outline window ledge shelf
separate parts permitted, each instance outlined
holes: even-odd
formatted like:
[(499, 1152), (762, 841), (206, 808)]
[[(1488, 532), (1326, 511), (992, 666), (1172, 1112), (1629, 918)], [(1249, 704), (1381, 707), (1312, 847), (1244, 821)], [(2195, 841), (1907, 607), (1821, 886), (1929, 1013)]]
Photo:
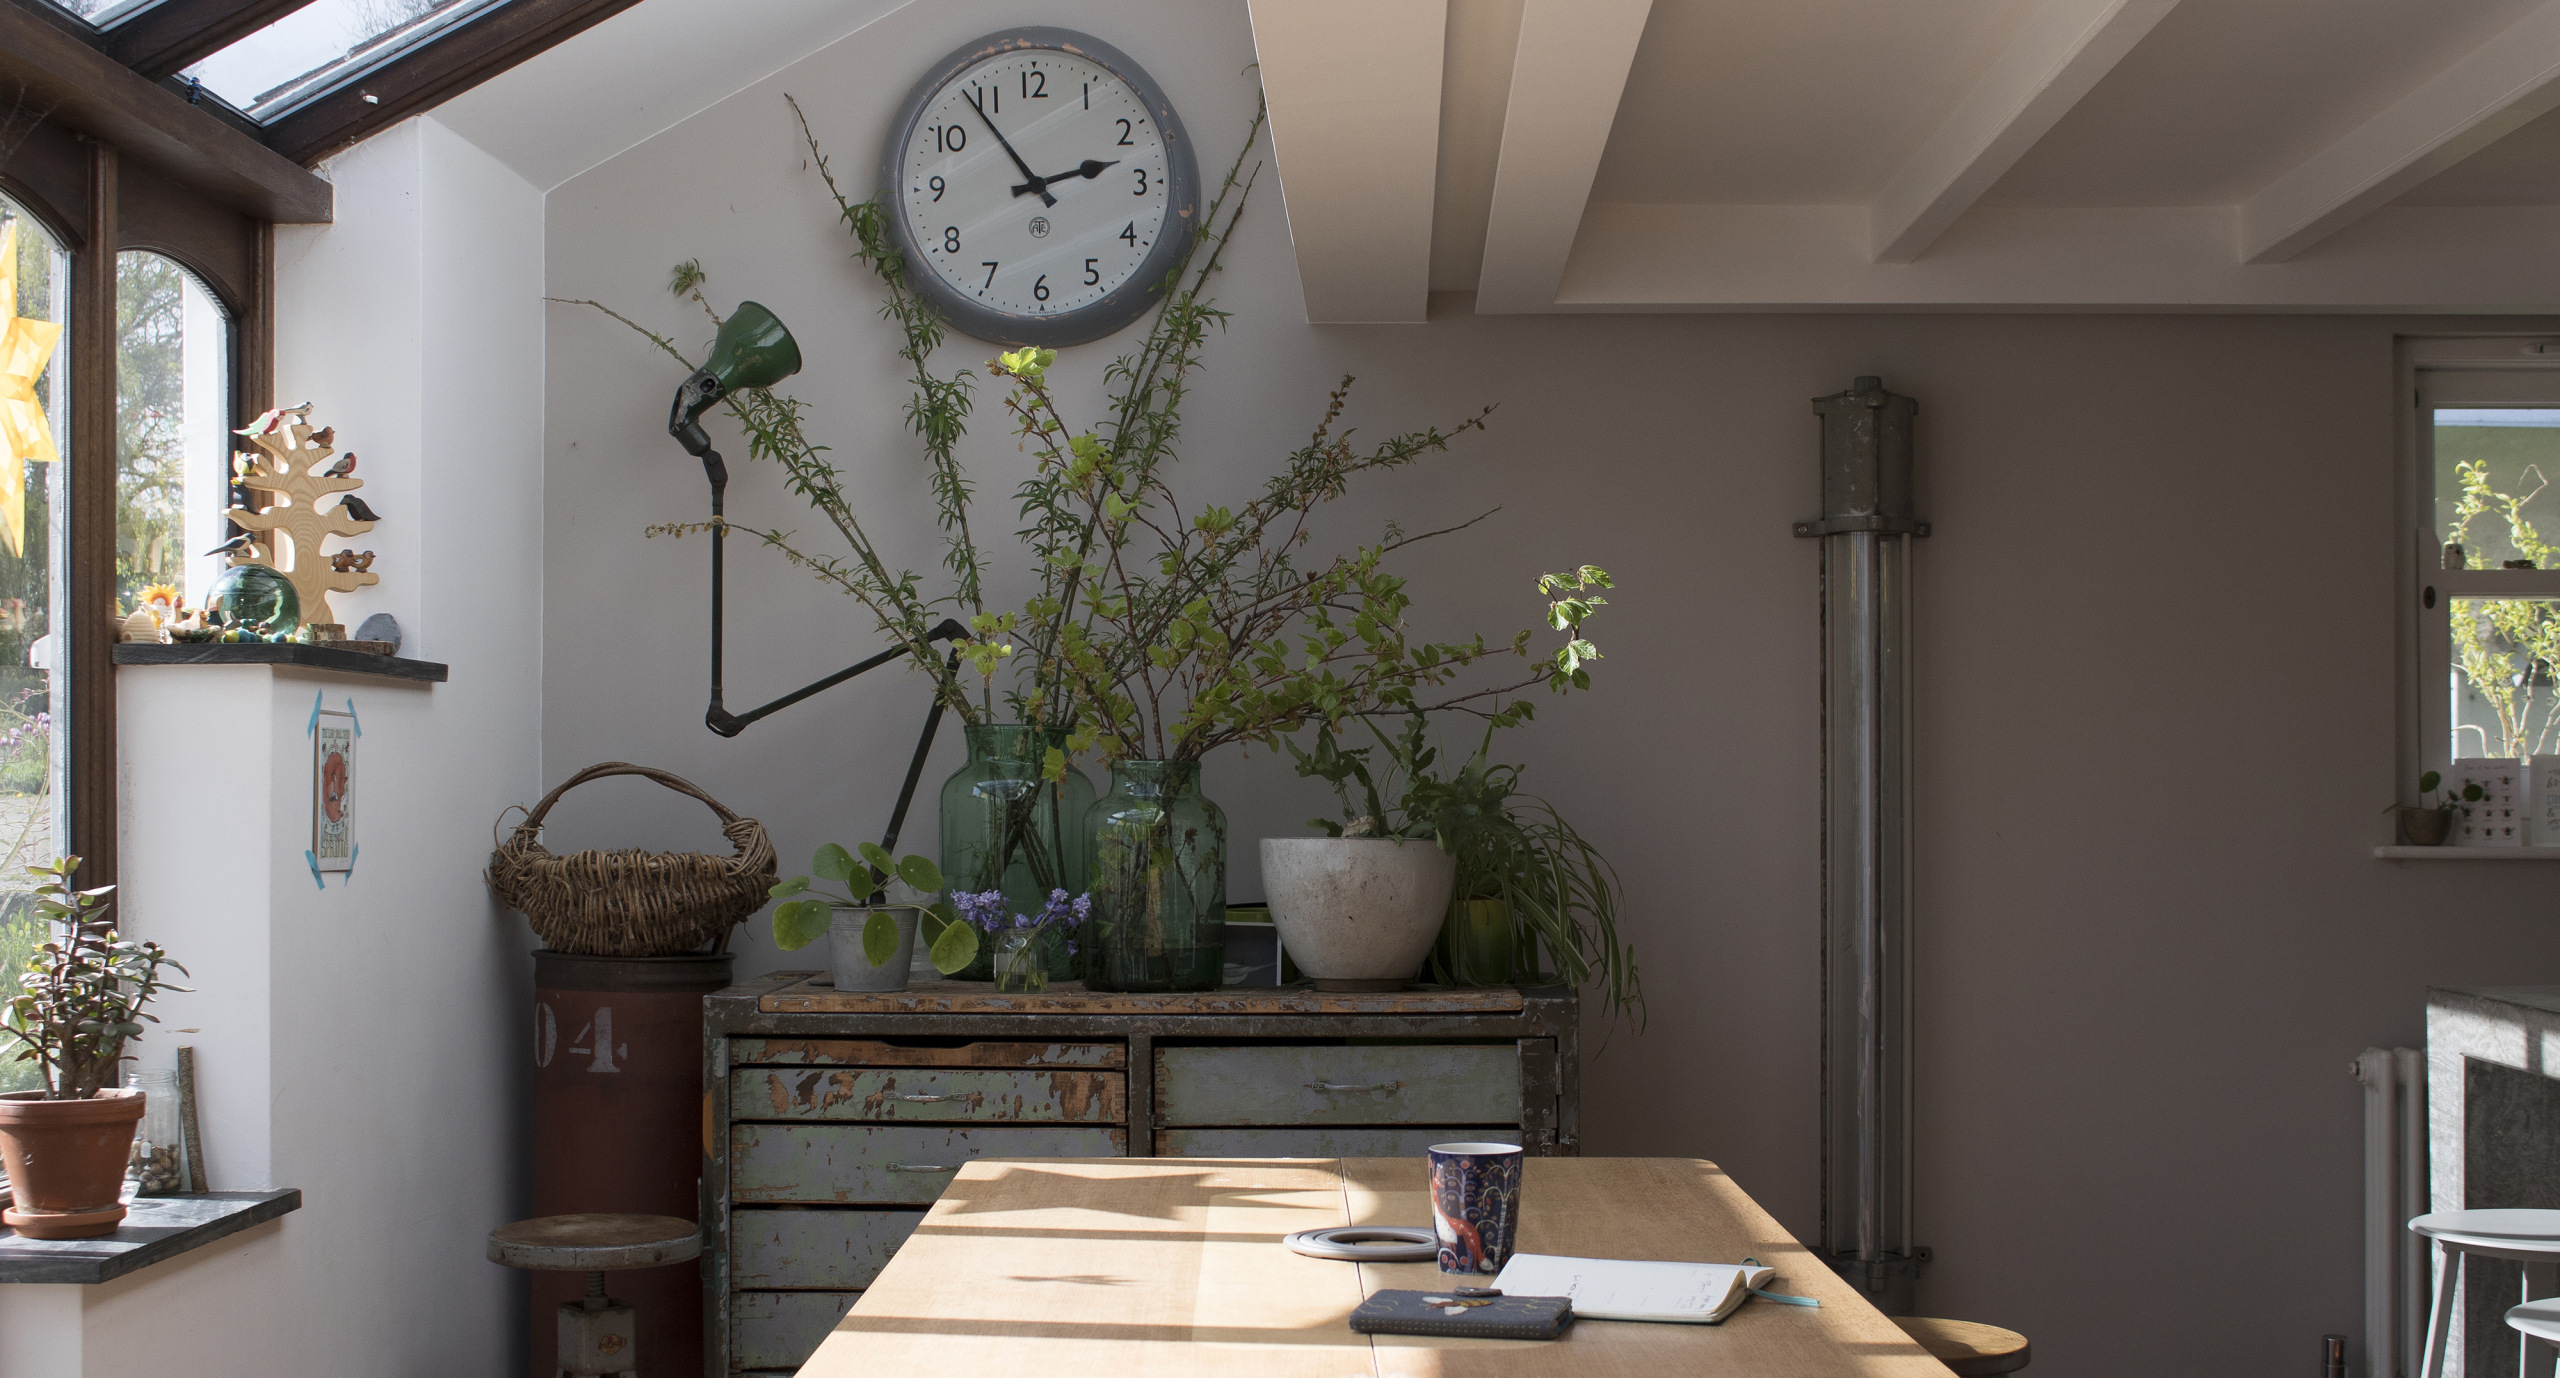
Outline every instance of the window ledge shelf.
[(113, 649), (113, 661), (119, 665), (192, 665), (279, 664), (373, 677), (431, 683), (447, 681), (448, 671), (446, 664), (357, 652), (303, 643), (136, 643), (118, 643)]
[(0, 1229), (0, 1284), (99, 1284), (164, 1261), (298, 1209), (302, 1203), (298, 1188), (263, 1192), (221, 1192), (128, 1200), (129, 1214), (110, 1235), (80, 1240), (37, 1240)]
[(2464, 847), (2451, 845), (2429, 846), (2390, 845), (2372, 848), (2375, 858), (2396, 861), (2486, 861), (2491, 862), (2560, 861), (2560, 846)]

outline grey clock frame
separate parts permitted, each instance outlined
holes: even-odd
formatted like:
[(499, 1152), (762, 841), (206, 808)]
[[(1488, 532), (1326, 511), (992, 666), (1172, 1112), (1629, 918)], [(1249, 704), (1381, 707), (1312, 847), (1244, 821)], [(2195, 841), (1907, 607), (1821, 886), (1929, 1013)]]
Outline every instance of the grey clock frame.
[[(1154, 307), (1193, 247), (1199, 222), (1199, 179), (1196, 156), (1184, 125), (1160, 86), (1137, 63), (1112, 45), (1073, 30), (1042, 26), (1004, 30), (963, 46), (932, 67), (910, 92), (891, 125), (880, 161), (878, 187), (890, 236), (909, 266), (908, 282), (954, 329), (991, 343), (1058, 348), (1090, 342), (1118, 333)], [(914, 131), (932, 99), (969, 68), (989, 58), (1025, 50), (1062, 51), (1102, 67), (1135, 89), (1155, 120), (1166, 149), (1168, 190), (1166, 223), (1145, 258), (1121, 286), (1093, 303), (1058, 314), (999, 311), (958, 291), (932, 270), (906, 219), (902, 167)]]

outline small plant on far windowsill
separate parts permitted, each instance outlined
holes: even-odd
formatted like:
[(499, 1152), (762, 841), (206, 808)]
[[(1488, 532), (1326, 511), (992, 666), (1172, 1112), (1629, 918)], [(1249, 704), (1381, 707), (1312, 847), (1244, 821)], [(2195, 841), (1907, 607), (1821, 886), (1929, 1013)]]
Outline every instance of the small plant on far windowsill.
[[(948, 902), (933, 898), (945, 882), (933, 860), (914, 854), (894, 859), (878, 844), (861, 843), (858, 856), (836, 843), (819, 847), (811, 862), (814, 878), (846, 888), (837, 892), (823, 889), (808, 875), (792, 877), (772, 886), (770, 893), (784, 902), (774, 907), (772, 923), (776, 944), (785, 950), (803, 949), (834, 929), (839, 911), (867, 913), (859, 935), (859, 952), (872, 970), (888, 970), (912, 936), (925, 944), (934, 968), (946, 975), (965, 969), (976, 959), (979, 943), (975, 927), (961, 920)], [(926, 899), (894, 900), (888, 894), (893, 880)], [(876, 989), (903, 989), (906, 964), (898, 962), (893, 983)], [(839, 985), (847, 985), (848, 965), (840, 951), (837, 962)]]
[(27, 868), (37, 880), (32, 907), (51, 932), (28, 960), (13, 994), (6, 995), (3, 1031), (21, 1046), (16, 1060), (37, 1064), (43, 1088), (0, 1096), (0, 1162), (9, 1174), (13, 1202), (0, 1221), (33, 1238), (87, 1238), (110, 1233), (125, 1214), (119, 1191), (145, 1097), (139, 1090), (115, 1088), (126, 1044), (157, 1018), (143, 1008), (163, 991), (184, 991), (162, 979), (163, 968), (186, 971), (155, 943), (130, 941), (119, 934), (106, 913), (113, 886), (75, 892), (70, 883), (81, 859), (65, 856), (51, 865)]
[(2466, 782), (2457, 790), (2444, 788), (2440, 772), (2428, 770), (2418, 780), (2422, 803), (2417, 806), (2394, 806), (2406, 843), (2425, 847), (2442, 845), (2448, 836), (2457, 801), (2476, 802), (2486, 797), (2482, 787), (2475, 782)]

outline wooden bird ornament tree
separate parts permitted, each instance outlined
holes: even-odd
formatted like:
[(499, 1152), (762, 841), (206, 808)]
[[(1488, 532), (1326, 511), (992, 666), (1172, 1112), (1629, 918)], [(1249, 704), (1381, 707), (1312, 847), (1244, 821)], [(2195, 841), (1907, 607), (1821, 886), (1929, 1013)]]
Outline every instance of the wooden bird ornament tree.
[(350, 537), (368, 533), (376, 523), (356, 520), (341, 506), (319, 507), (321, 500), (363, 487), (363, 479), (320, 472), (333, 453), (333, 428), (314, 433), (307, 423), (310, 403), (269, 413), (239, 432), (258, 448), (238, 453), (234, 469), (243, 485), (270, 495), (275, 500), (262, 510), (230, 509), (229, 520), (258, 539), (231, 556), (231, 565), (261, 563), (277, 570), (295, 587), (304, 623), (335, 623), (327, 598), (331, 592), (348, 592), (379, 583), (379, 576), (358, 568), (336, 568), (320, 548), (327, 536)]

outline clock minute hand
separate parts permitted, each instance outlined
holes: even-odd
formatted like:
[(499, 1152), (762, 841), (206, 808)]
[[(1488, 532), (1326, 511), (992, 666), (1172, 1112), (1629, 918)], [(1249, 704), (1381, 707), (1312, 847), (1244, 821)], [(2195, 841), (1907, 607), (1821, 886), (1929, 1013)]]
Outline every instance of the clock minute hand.
[(1118, 160), (1102, 161), (1087, 159), (1076, 169), (1044, 177), (1034, 177), (1031, 181), (1012, 187), (1012, 192), (1017, 196), (1037, 191), (1045, 193), (1046, 187), (1055, 183), (1080, 177), (1090, 179), (1098, 177), (1101, 172), (1117, 164)]
[(964, 92), (964, 98), (979, 115), (981, 121), (996, 138), (1023, 175), (1031, 181), (1012, 190), (1018, 196), (1028, 191), (1038, 193), (1045, 205), (1054, 206), (1057, 200), (1046, 191), (1045, 186), (1000, 131), (993, 124), (982, 105), (973, 93)]

